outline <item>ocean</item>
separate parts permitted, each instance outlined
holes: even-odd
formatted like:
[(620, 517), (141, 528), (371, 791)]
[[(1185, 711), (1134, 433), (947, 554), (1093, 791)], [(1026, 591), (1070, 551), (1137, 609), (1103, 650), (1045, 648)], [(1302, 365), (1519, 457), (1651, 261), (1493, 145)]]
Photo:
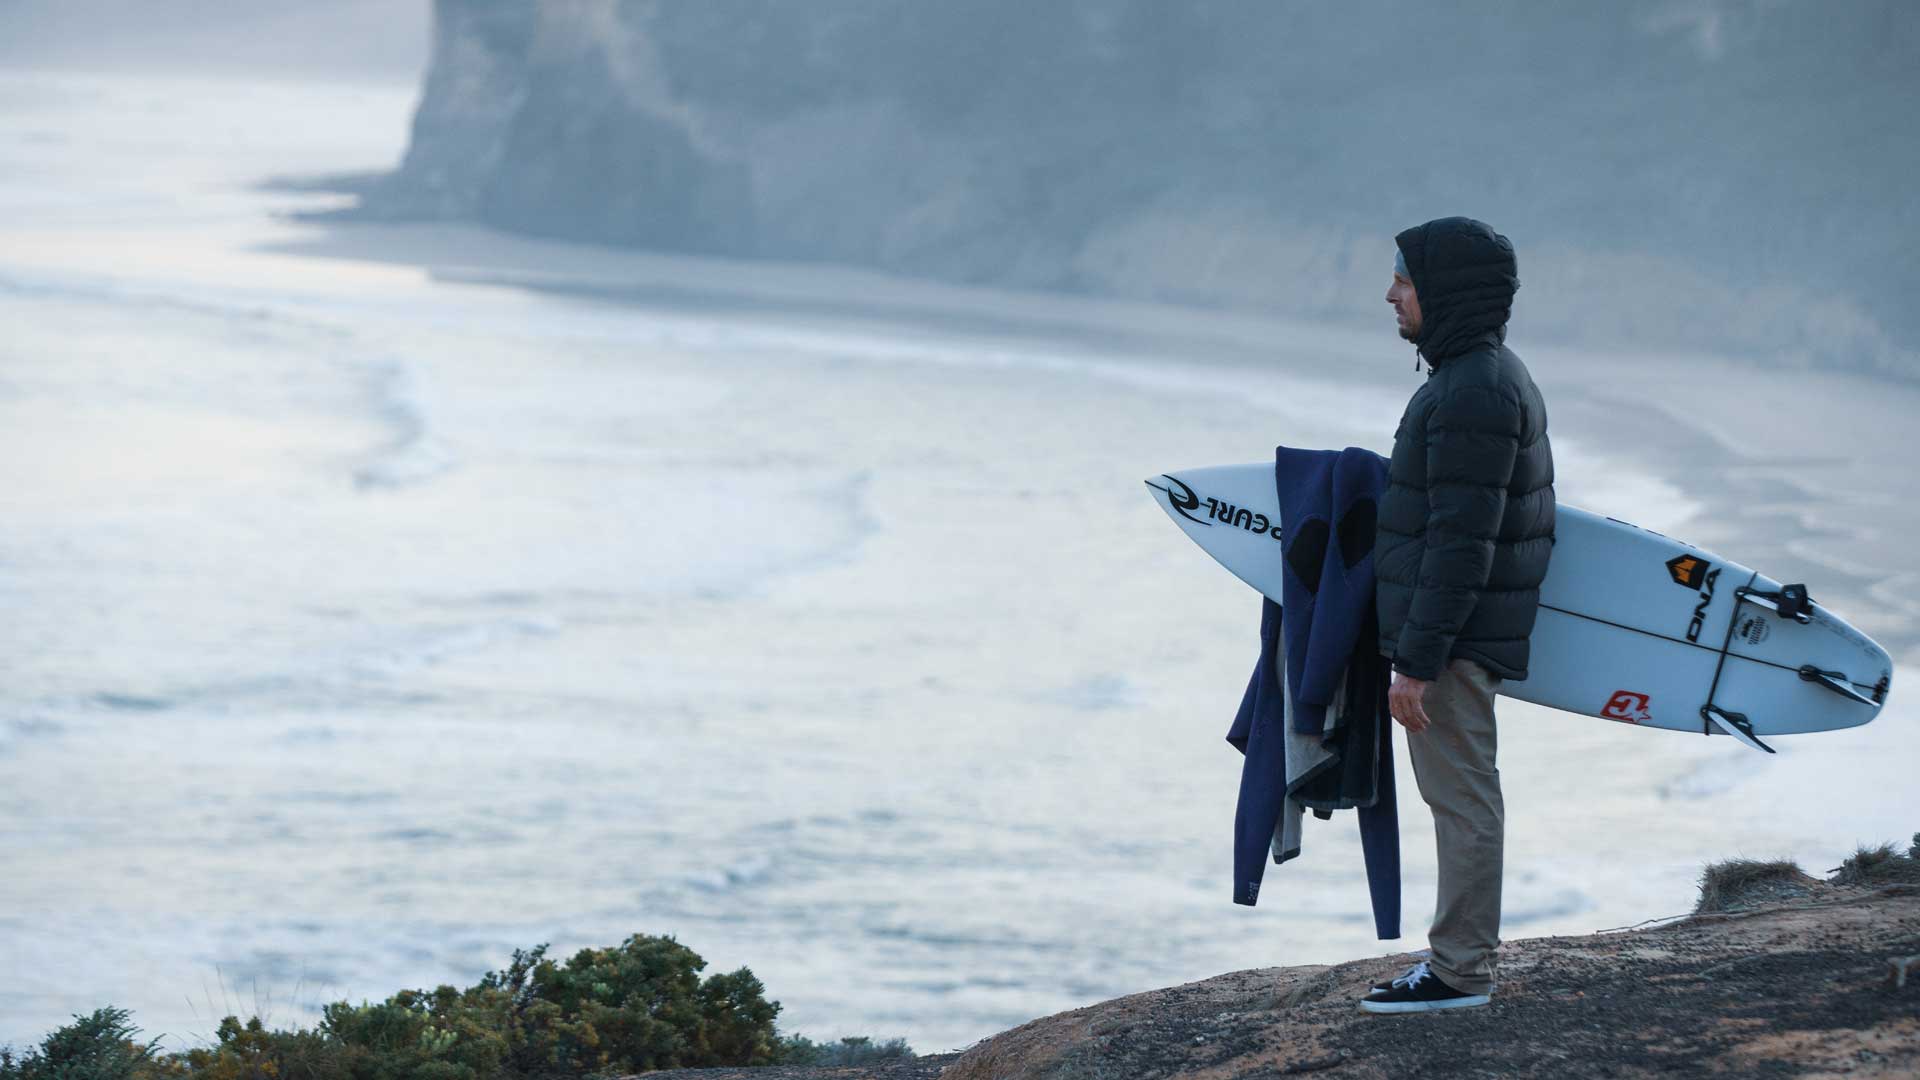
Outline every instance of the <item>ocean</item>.
[[(1418, 375), (1391, 327), (1346, 328), (936, 286), (822, 267), (766, 267), (531, 241), (468, 226), (309, 222), (289, 215), (342, 205), (342, 196), (262, 185), (267, 178), (390, 167), (404, 150), (413, 86), (14, 71), (0, 75), (0, 441), (9, 477), (0, 505), (0, 651), (0, 1044), (29, 1045), (73, 1014), (114, 1003), (171, 1049), (205, 1043), (226, 1013), (310, 1025), (322, 1004), (475, 979), (541, 941), (560, 954), (641, 933), (674, 935), (721, 971), (749, 965), (782, 1004), (781, 1028), (822, 1040), (860, 1033), (944, 1051), (1059, 1009), (1247, 967), (1337, 961), (1422, 947), (1434, 887), (1431, 826), (1401, 749), (1405, 935), (1375, 940), (1352, 815), (1309, 824), (1303, 858), (1270, 871), (1257, 909), (1231, 904), (1232, 820), (1241, 759), (1223, 740), (1256, 655), (1259, 600), (1170, 528), (1141, 481), (1172, 467), (1268, 459), (1274, 445), (1385, 448)], [(1910, 774), (1920, 743), (1900, 691), (1919, 640), (1902, 557), (1916, 481), (1886, 462), (1917, 395), (1911, 384), (1756, 368), (1740, 357), (1614, 356), (1530, 343), (1515, 329), (1553, 411), (1561, 499), (1710, 545), (1812, 589), (1900, 657), (1892, 704), (1867, 728), (1783, 739), (1770, 759), (1723, 740), (1633, 729), (1503, 701), (1500, 713), (1508, 824), (1504, 936), (1582, 933), (1688, 910), (1700, 866), (1733, 855), (1794, 857), (1818, 874), (1863, 842), (1905, 839), (1920, 823)]]

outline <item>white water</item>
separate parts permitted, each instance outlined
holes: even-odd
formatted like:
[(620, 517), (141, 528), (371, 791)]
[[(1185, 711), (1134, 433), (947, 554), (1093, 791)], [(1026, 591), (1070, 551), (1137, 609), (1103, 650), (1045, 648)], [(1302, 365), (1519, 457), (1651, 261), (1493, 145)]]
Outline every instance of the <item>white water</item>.
[[(1256, 651), (1258, 600), (1168, 527), (1139, 481), (1168, 467), (1266, 458), (1274, 444), (1384, 447), (1416, 375), (1384, 319), (1377, 335), (1297, 327), (1262, 342), (1263, 362), (1166, 343), (1095, 348), (1082, 336), (990, 327), (995, 297), (941, 292), (985, 329), (916, 323), (889, 300), (938, 291), (902, 282), (848, 298), (823, 271), (820, 299), (875, 316), (796, 314), (788, 304), (613, 304), (515, 289), (445, 260), (426, 273), (405, 256), (420, 236), (638, 276), (678, 273), (724, 290), (727, 267), (517, 241), (474, 230), (355, 226), (328, 259), (327, 231), (272, 218), (330, 198), (253, 190), (262, 175), (384, 167), (402, 151), (411, 89), (14, 74), (0, 78), (0, 592), (7, 676), (0, 724), (0, 1043), (29, 1044), (73, 1013), (116, 1003), (174, 1048), (208, 1037), (224, 1011), (309, 1023), (323, 1002), (474, 979), (522, 945), (609, 945), (634, 932), (675, 934), (721, 970), (748, 964), (785, 1006), (781, 1026), (823, 1039), (862, 1032), (944, 1050), (1052, 1010), (1249, 966), (1338, 960), (1420, 946), (1433, 892), (1431, 829), (1401, 755), (1407, 936), (1375, 942), (1351, 817), (1310, 825), (1305, 858), (1272, 871), (1257, 910), (1230, 904), (1231, 825), (1240, 758), (1222, 741)], [(1887, 714), (1867, 729), (1783, 741), (1780, 756), (1502, 704), (1509, 818), (1505, 936), (1582, 932), (1685, 910), (1700, 863), (1733, 855), (1794, 855), (1822, 871), (1858, 842), (1901, 838), (1920, 825), (1907, 777), (1917, 743), (1898, 688)], [(1863, 423), (1784, 460), (1732, 458), (1776, 437), (1732, 408), (1655, 415), (1663, 357), (1621, 361), (1626, 377), (1516, 339), (1554, 404), (1562, 498), (1705, 541), (1773, 571), (1768, 552), (1834, 565), (1813, 590), (1898, 648), (1913, 636), (1887, 551), (1913, 479), (1866, 469), (1899, 436)], [(1713, 492), (1751, 474), (1828, 490), (1828, 503), (1712, 508)], [(1761, 410), (1819, 398), (1830, 384), (1802, 376), (1749, 382)], [(1913, 391), (1852, 381), (1845, 399), (1899, 415)], [(1006, 309), (1083, 320), (1087, 304), (1022, 298)], [(1728, 361), (1689, 358), (1701, 381), (1742, 377)]]

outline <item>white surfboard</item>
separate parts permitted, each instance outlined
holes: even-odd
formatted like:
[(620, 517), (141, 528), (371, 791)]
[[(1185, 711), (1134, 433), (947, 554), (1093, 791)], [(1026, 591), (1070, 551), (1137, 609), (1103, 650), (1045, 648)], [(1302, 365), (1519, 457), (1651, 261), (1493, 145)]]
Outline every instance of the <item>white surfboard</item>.
[[(1890, 689), (1892, 664), (1885, 649), (1810, 598), (1802, 586), (1787, 586), (1717, 555), (1628, 523), (1561, 504), (1557, 509), (1556, 543), (1542, 591), (1527, 680), (1502, 682), (1501, 694), (1559, 709), (1645, 727), (1730, 734), (1760, 750), (1767, 736), (1838, 729), (1867, 723), (1878, 714)], [(1146, 480), (1162, 508), (1202, 549), (1253, 588), (1280, 602), (1283, 588), (1282, 526), (1272, 463), (1185, 469)]]

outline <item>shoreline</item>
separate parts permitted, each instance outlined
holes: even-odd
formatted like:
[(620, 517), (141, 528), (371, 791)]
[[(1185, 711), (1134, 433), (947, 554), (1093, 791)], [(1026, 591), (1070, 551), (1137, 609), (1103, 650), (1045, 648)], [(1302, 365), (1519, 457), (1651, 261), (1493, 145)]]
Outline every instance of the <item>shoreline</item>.
[[(295, 214), (283, 215), (280, 224), (300, 229), (302, 234), (256, 244), (251, 249), (268, 255), (404, 266), (422, 270), (430, 280), (596, 300), (619, 306), (673, 310), (707, 307), (733, 314), (825, 319), (869, 325), (888, 333), (938, 330), (956, 334), (996, 336), (1140, 358), (1197, 349), (1213, 363), (1251, 366), (1271, 363), (1275, 341), (1289, 335), (1310, 335), (1357, 359), (1384, 343), (1370, 331), (1340, 324), (1084, 294), (1042, 292), (940, 282), (836, 264), (683, 255), (538, 238), (468, 223), (387, 221)], [(1396, 385), (1398, 372), (1383, 366), (1358, 369), (1369, 382)]]
[[(1920, 386), (1881, 376), (1741, 365), (1733, 358), (1683, 352), (1665, 355), (1530, 342), (1510, 339), (1548, 390), (1555, 435), (1590, 469), (1558, 472), (1568, 502), (1666, 532), (1782, 580), (1803, 580), (1904, 665), (1920, 661), (1920, 600), (1906, 597), (1920, 573), (1900, 570), (1902, 549), (1893, 538), (1920, 531), (1920, 500), (1885, 494), (1874, 437), (1920, 409)], [(891, 339), (936, 340), (952, 336), (1008, 342), (1012, 362), (1045, 355), (1097, 377), (1168, 364), (1217, 372), (1263, 371), (1386, 395), (1411, 395), (1417, 380), (1390, 358), (1413, 350), (1383, 330), (1121, 299), (952, 285), (843, 266), (682, 256), (531, 238), (471, 224), (385, 222), (300, 218), (305, 235), (260, 242), (249, 250), (275, 255), (411, 267), (436, 280), (657, 312), (706, 314), (790, 327), (866, 328)], [(1599, 477), (1622, 463), (1678, 490), (1691, 507), (1675, 518), (1673, 506), (1625, 506), (1579, 498)], [(1847, 384), (1861, 416), (1840, 415), (1796, 433), (1808, 381)], [(1327, 360), (1307, 369), (1286, 355), (1304, 349)], [(1678, 371), (1684, 394), (1668, 393)], [(1390, 441), (1390, 421), (1374, 448)], [(1714, 395), (1697, 388), (1732, 386)]]

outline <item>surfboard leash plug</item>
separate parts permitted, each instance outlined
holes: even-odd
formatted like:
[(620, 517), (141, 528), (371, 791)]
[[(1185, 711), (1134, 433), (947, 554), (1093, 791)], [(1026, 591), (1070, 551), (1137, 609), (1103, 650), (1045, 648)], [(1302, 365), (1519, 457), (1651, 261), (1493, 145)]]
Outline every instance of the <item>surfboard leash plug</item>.
[(1813, 603), (1804, 584), (1783, 585), (1778, 592), (1765, 591), (1744, 587), (1736, 591), (1737, 600), (1755, 604), (1773, 611), (1781, 616), (1803, 624), (1811, 623)]

